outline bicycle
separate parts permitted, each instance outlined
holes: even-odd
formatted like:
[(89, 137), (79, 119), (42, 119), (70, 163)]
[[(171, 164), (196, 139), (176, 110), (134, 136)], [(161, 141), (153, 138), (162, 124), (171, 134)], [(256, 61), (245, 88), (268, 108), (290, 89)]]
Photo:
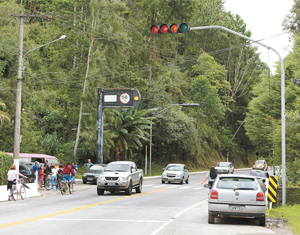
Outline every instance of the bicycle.
[(12, 190), (12, 195), (11, 195), (13, 200), (15, 201), (19, 198), (17, 197), (21, 197), (21, 198), (23, 201), (25, 197), (26, 199), (26, 192), (25, 188), (31, 189), (24, 183), (24, 179), (23, 178), (19, 178), (16, 184), (13, 185)]
[(51, 188), (50, 179), (46, 180), (48, 181), (47, 187), (45, 184), (44, 180), (42, 180), (42, 187), (49, 191)]
[(60, 183), (62, 184), (61, 188), (61, 194), (63, 195), (67, 192), (65, 191), (69, 191), (70, 194), (72, 194), (74, 190), (74, 187), (73, 182), (69, 182), (66, 180)]
[(61, 190), (62, 184), (61, 180), (56, 178), (54, 180), (54, 186), (57, 188), (55, 189)]

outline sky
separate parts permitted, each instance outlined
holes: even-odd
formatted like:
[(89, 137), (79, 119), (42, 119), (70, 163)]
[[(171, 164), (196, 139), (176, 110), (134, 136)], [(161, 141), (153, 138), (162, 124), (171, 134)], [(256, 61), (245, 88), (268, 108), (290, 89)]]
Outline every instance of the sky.
[[(236, 14), (240, 15), (243, 20), (246, 24), (246, 28), (252, 32), (251, 38), (256, 40), (267, 39), (260, 42), (275, 49), (281, 56), (283, 59), (291, 49), (292, 44), (289, 40), (289, 35), (285, 34), (278, 36), (274, 36), (285, 32), (283, 30), (282, 23), (286, 15), (290, 14), (294, 1), (292, 0), (225, 0), (224, 6), (226, 11), (231, 11), (232, 14)], [(279, 61), (279, 57), (275, 52), (257, 44), (254, 44), (259, 47), (257, 52), (261, 54), (260, 57), (262, 61), (268, 64), (273, 74), (275, 73), (275, 62)]]

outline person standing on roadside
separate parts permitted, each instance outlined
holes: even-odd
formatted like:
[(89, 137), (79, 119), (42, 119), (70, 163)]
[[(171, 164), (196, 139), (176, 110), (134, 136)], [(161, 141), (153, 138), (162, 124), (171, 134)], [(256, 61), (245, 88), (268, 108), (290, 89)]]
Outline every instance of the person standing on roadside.
[(44, 183), (45, 187), (50, 187), (50, 185), (48, 185), (48, 178), (50, 183), (49, 175), (51, 175), (51, 170), (49, 165), (48, 164), (48, 160), (45, 160), (45, 163), (43, 169), (44, 167)]
[(85, 163), (85, 166), (88, 171), (91, 167), (92, 165), (93, 167), (93, 164), (90, 159), (88, 159), (88, 163)]
[[(57, 171), (58, 172), (53, 163), (53, 166), (52, 163), (50, 167), (52, 171), (51, 174), (51, 178), (52, 186), (51, 190), (53, 190), (54, 183), (55, 179), (57, 183)], [(56, 191), (57, 189), (57, 184), (56, 185)]]
[(77, 172), (78, 168), (77, 167), (77, 163), (73, 162), (72, 163), (72, 167), (74, 172), (74, 176), (72, 177), (72, 181), (74, 184), (75, 182), (76, 184), (75, 179)]
[(39, 176), (38, 176), (40, 168), (39, 163), (40, 162), (36, 161), (34, 166), (33, 167), (33, 172), (35, 173), (37, 181), (38, 182), (36, 182), (38, 186), (39, 182), (38, 184), (39, 181), (39, 177), (38, 179)]
[(44, 179), (43, 165), (42, 167), (41, 165), (39, 172), (39, 178), (40, 184), (39, 189), (42, 189), (42, 183)]

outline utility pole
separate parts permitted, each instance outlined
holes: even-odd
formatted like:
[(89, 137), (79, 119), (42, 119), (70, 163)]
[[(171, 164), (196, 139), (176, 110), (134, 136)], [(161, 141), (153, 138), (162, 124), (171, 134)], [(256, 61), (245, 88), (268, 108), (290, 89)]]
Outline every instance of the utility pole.
[(23, 56), (23, 30), (24, 18), (52, 18), (51, 16), (41, 15), (24, 15), (23, 12), (20, 14), (12, 14), (12, 16), (20, 18), (19, 25), (20, 23), (19, 36), (19, 49), (18, 64), (17, 83), (16, 104), (15, 124), (14, 141), (14, 150), (13, 154), (14, 158), (14, 163), (17, 168), (17, 172), (19, 169), (19, 158), (20, 148), (21, 138), (20, 134), (21, 112), (21, 105), (22, 83), (22, 78)]

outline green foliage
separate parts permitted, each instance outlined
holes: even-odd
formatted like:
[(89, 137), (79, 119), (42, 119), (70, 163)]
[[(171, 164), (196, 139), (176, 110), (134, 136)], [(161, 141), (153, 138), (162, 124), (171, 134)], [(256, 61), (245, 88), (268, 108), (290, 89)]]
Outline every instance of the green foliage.
[(7, 173), (9, 170), (11, 166), (14, 162), (13, 156), (10, 155), (1, 151), (0, 152), (0, 185), (6, 185), (7, 183)]
[(287, 205), (271, 209), (266, 211), (267, 216), (276, 219), (281, 219), (285, 221), (287, 221), (288, 226), (292, 231), (295, 234), (300, 234), (300, 223), (299, 225), (300, 217), (299, 212), (300, 208), (300, 204), (299, 203), (295, 205)]

